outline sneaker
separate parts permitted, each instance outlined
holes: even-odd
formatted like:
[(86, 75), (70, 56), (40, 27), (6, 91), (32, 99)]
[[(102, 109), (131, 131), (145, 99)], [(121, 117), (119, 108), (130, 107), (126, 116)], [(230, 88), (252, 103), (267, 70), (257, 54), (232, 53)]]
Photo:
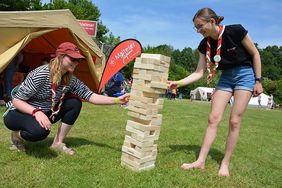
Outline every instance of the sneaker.
[(11, 134), (11, 143), (10, 150), (22, 151), (22, 152), (26, 151), (25, 147), (23, 143), (24, 143), (24, 141), (20, 136), (19, 131), (12, 131)]

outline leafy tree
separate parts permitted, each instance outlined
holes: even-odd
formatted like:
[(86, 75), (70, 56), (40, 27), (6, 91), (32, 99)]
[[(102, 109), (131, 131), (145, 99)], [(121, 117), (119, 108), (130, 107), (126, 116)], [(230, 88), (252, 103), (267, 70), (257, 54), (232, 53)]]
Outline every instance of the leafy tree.
[(104, 39), (106, 44), (115, 46), (116, 45), (121, 42), (121, 40), (119, 36), (117, 37), (114, 36), (112, 32), (110, 32), (108, 37), (107, 37)]
[(39, 0), (13, 0), (2, 0), (0, 3), (0, 10), (3, 11), (19, 11), (36, 10), (41, 10), (42, 6), (41, 1)]
[(280, 104), (281, 107), (282, 103), (282, 77), (281, 79), (276, 81), (276, 86), (277, 86), (275, 91), (273, 92), (274, 100), (276, 103), (276, 104)]
[[(46, 9), (52, 10), (61, 9), (67, 9), (71, 10), (71, 11), (77, 19), (86, 20), (90, 20), (97, 21), (98, 23), (97, 30), (97, 34), (96, 38), (97, 40), (103, 42), (101, 43), (106, 43), (106, 42), (108, 38), (109, 37), (105, 36), (109, 31), (109, 29), (104, 25), (103, 25), (101, 20), (99, 20), (99, 19), (101, 15), (99, 8), (94, 4), (90, 1), (86, 0), (68, 0), (70, 1), (62, 0), (53, 0), (52, 3), (51, 3), (44, 5), (45, 10)], [(113, 36), (112, 36), (110, 37), (115, 37)]]
[(118, 41), (120, 41), (120, 37), (115, 37), (111, 32), (108, 36), (109, 29), (104, 25), (100, 19), (101, 14), (99, 8), (95, 4), (88, 0), (52, 0), (48, 3), (42, 4), (41, 0), (20, 0), (16, 1), (8, 0), (2, 0), (0, 4), (0, 10), (5, 11), (16, 11), (39, 10), (48, 10), (67, 9), (71, 10), (71, 11), (77, 19), (86, 20), (92, 20), (98, 22), (97, 28), (97, 32), (96, 41), (100, 41), (101, 45), (103, 43), (110, 45), (114, 45)]

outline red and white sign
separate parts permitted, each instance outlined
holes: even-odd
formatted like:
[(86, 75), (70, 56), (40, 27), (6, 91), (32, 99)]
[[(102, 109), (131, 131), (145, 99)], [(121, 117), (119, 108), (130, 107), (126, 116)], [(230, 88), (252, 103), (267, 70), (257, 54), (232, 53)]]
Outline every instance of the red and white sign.
[(81, 25), (90, 36), (95, 37), (96, 37), (97, 31), (97, 21), (82, 20), (78, 20), (80, 25)]

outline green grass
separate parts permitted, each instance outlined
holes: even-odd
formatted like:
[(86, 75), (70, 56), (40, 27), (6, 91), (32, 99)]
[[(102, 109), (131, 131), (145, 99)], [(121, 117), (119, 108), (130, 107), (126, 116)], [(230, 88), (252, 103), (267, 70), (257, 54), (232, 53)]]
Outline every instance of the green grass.
[[(183, 100), (179, 101), (165, 101), (163, 111), (163, 122), (160, 137), (158, 141), (158, 155), (155, 168), (149, 171), (137, 173), (120, 166), (121, 149), (124, 139), (126, 121), (128, 118), (126, 110), (118, 106), (96, 106), (84, 103), (82, 112), (66, 140), (67, 145), (73, 147), (77, 153), (73, 156), (58, 155), (48, 149), (58, 125), (52, 127), (52, 132), (46, 140), (39, 142), (27, 143), (27, 153), (13, 152), (9, 150), (10, 132), (3, 124), (1, 119), (0, 136), (0, 187), (122, 187), (203, 187), (282, 187), (282, 111), (274, 110), (268, 111), (263, 109), (249, 108), (246, 113), (241, 126), (241, 136), (231, 162), (231, 177), (225, 178), (217, 176), (219, 165), (224, 153), (224, 147), (228, 129), (228, 115), (230, 111), (229, 106), (219, 129), (217, 138), (208, 156), (205, 170), (198, 170), (184, 171), (179, 168), (183, 162), (191, 162), (195, 160), (199, 152), (204, 132), (207, 125), (207, 118), (210, 108), (210, 103)], [(0, 112), (5, 111), (2, 106)]]

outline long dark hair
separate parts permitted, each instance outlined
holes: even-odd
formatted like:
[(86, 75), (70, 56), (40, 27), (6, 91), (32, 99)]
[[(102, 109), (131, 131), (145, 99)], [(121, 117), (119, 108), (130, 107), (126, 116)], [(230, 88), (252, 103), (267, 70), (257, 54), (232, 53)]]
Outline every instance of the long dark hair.
[(195, 19), (198, 18), (205, 21), (209, 21), (213, 18), (218, 26), (224, 18), (223, 16), (218, 16), (212, 9), (208, 8), (203, 8), (199, 10), (198, 10), (196, 14), (194, 16), (192, 20), (194, 22)]

